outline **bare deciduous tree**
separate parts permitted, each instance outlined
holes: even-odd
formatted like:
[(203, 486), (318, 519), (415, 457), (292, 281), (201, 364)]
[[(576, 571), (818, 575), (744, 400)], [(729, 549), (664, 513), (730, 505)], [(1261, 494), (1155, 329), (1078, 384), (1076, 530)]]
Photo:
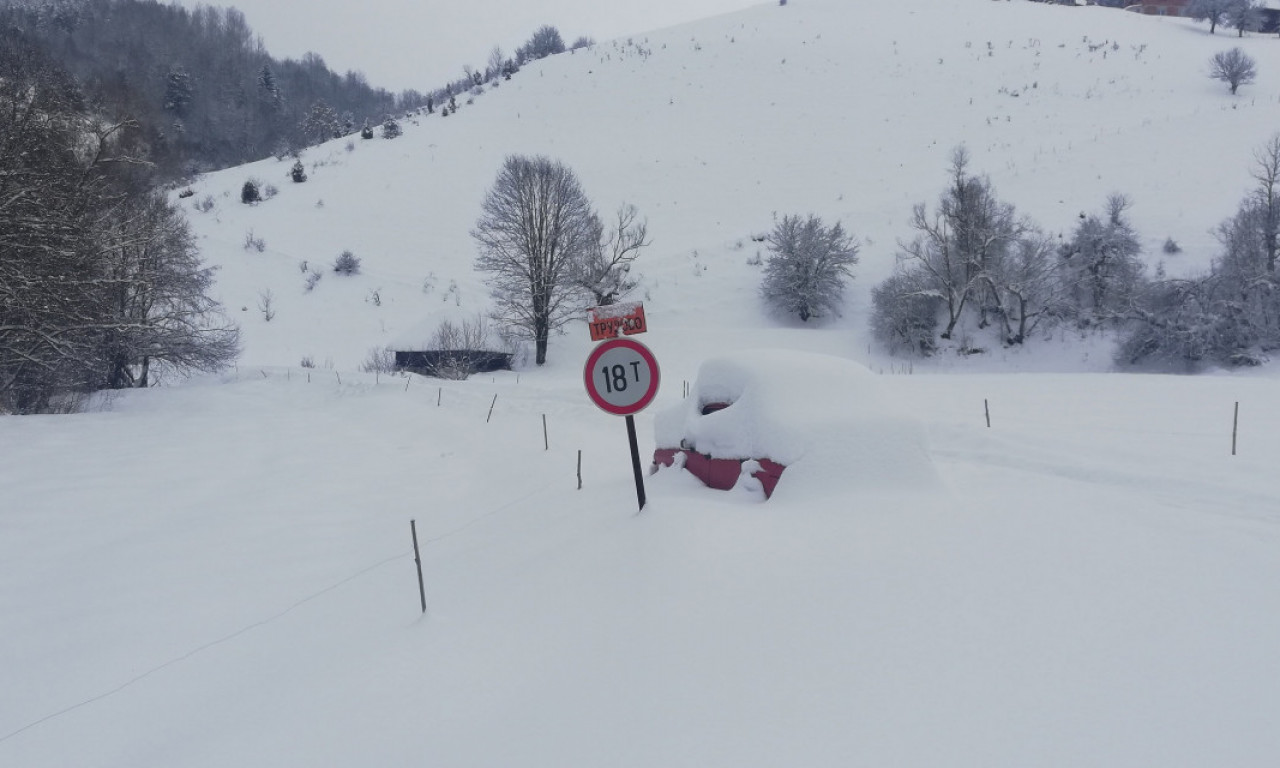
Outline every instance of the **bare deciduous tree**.
[(1126, 214), (1132, 203), (1124, 195), (1114, 194), (1107, 199), (1104, 216), (1082, 216), (1071, 238), (1062, 245), (1059, 251), (1065, 284), (1080, 322), (1085, 325), (1117, 318), (1127, 313), (1134, 291), (1141, 281), (1143, 265), (1139, 259), (1141, 243)]
[(1186, 8), (1186, 15), (1194, 19), (1209, 22), (1211, 35), (1215, 33), (1217, 25), (1224, 21), (1232, 5), (1237, 0), (1195, 0)]
[(1227, 11), (1226, 22), (1238, 32), (1238, 37), (1243, 37), (1245, 31), (1252, 31), (1257, 29), (1261, 20), (1261, 7), (1258, 0), (1233, 0)]
[(530, 157), (514, 155), (507, 158), (482, 205), (482, 214), (471, 234), (479, 247), (476, 268), (485, 273), (495, 301), (494, 318), (502, 325), (534, 341), (536, 365), (545, 364), (549, 335), (569, 320), (576, 307), (573, 300), (577, 291), (572, 280), (572, 268), (590, 249), (599, 245), (599, 223), (573, 171), (563, 164), (543, 156)]
[(1194, 369), (1208, 362), (1229, 366), (1259, 365), (1280, 347), (1280, 275), (1277, 263), (1280, 252), (1280, 135), (1276, 135), (1256, 153), (1253, 177), (1258, 185), (1241, 202), (1235, 215), (1220, 224), (1217, 233), (1222, 250), (1207, 274), (1186, 279), (1157, 281), (1146, 287), (1133, 308), (1129, 336), (1121, 346), (1121, 361), (1131, 365), (1148, 361)]
[(900, 244), (899, 260), (914, 264), (925, 271), (948, 310), (948, 322), (940, 337), (948, 340), (970, 302), (978, 303), (981, 327), (988, 325), (990, 312), (999, 310), (1001, 304), (996, 277), (1001, 261), (1015, 242), (1031, 228), (1030, 224), (1018, 218), (1012, 205), (998, 202), (989, 180), (968, 174), (969, 156), (963, 145), (952, 153), (951, 184), (940, 199), (937, 213), (931, 217), (923, 203), (913, 209), (912, 226), (919, 234), (912, 242)]
[(239, 351), (239, 332), (225, 318), (219, 304), (207, 295), (213, 284), (213, 269), (203, 266), (187, 223), (159, 193), (129, 200), (115, 210), (114, 224), (103, 233), (104, 250), (100, 258), (108, 310), (103, 337), (107, 366), (101, 386), (112, 388), (148, 386), (153, 368), (159, 366), (178, 372), (218, 370), (232, 363)]
[(0, 49), (0, 187), (0, 411), (37, 412), (56, 407), (57, 397), (104, 387), (146, 386), (153, 362), (179, 369), (214, 370), (231, 362), (238, 350), (238, 333), (221, 319), (220, 306), (206, 295), (212, 281), (211, 271), (202, 267), (185, 220), (161, 195), (139, 193), (123, 171), (135, 163), (118, 149), (119, 125), (105, 125), (90, 117), (74, 83), (51, 67), (39, 52), (15, 42)]
[[(637, 286), (637, 280), (631, 274), (632, 265), (642, 249), (650, 244), (647, 234), (647, 221), (638, 220), (639, 212), (633, 205), (624, 204), (617, 211), (614, 226), (608, 233), (598, 235), (596, 243), (584, 251), (580, 259), (573, 264), (572, 277), (573, 283), (587, 294), (596, 307), (614, 304)], [(602, 229), (597, 220), (596, 227), (599, 233)]]
[(1219, 52), (1212, 57), (1210, 64), (1210, 77), (1228, 84), (1231, 94), (1235, 95), (1240, 85), (1254, 82), (1257, 73), (1255, 60), (1238, 47), (1225, 51)]
[[(882, 339), (928, 353), (933, 347), (920, 339), (931, 305), (946, 310), (946, 323), (940, 338), (950, 339), (965, 315), (975, 315), (977, 329), (997, 325), (1005, 344), (1021, 344), (1038, 324), (1057, 317), (1061, 307), (1061, 287), (1055, 273), (1050, 240), (1030, 221), (1017, 215), (1014, 206), (999, 201), (988, 179), (968, 174), (968, 154), (961, 146), (952, 153), (951, 184), (941, 197), (936, 213), (931, 215), (923, 204), (915, 206), (911, 222), (918, 235), (910, 242), (900, 243), (899, 269), (894, 286), (874, 293), (876, 322)], [(906, 309), (891, 306), (894, 301), (914, 303)]]

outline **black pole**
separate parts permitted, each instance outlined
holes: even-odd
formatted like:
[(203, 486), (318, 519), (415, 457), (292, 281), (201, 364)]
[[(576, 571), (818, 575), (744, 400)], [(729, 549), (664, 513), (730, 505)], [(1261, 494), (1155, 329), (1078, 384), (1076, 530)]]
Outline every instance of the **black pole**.
[(646, 498), (644, 486), (634, 419), (632, 415), (625, 416), (636, 487), (639, 510), (642, 511), (646, 502)]
[(416, 531), (416, 521), (411, 519), (411, 528), (414, 550), (415, 562), (417, 570), (417, 575), (420, 594), (420, 601), (422, 613), (426, 613), (425, 591), (421, 565), (421, 561)]

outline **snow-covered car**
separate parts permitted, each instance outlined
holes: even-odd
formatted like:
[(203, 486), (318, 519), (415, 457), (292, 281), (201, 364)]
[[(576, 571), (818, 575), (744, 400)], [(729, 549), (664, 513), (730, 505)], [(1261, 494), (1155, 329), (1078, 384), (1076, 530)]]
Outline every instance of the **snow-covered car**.
[(710, 487), (725, 490), (740, 486), (771, 497), (786, 472), (784, 487), (798, 486), (821, 491), (902, 488), (918, 490), (939, 485), (923, 428), (884, 387), (884, 380), (863, 366), (843, 358), (784, 350), (752, 350), (706, 359), (688, 396), (681, 404), (658, 414), (655, 423), (655, 453), (651, 473), (666, 467), (684, 468)]

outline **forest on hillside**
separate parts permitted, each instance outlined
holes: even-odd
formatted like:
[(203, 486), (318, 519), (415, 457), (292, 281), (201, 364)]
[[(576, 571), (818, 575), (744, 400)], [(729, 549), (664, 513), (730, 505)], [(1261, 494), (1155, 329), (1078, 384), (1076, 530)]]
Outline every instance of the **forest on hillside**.
[(298, 60), (272, 58), (239, 10), (203, 6), (192, 10), (145, 0), (47, 0), (39, 2), (0, 1), (0, 28), (38, 49), (75, 79), (92, 109), (111, 121), (130, 122), (121, 137), (129, 154), (150, 161), (161, 178), (171, 178), (235, 165), (314, 144), (302, 125), (317, 104), (327, 107), (347, 132), (426, 102), (426, 96), (411, 90), (398, 95), (370, 85), (360, 72), (334, 73), (319, 55), (310, 52)]

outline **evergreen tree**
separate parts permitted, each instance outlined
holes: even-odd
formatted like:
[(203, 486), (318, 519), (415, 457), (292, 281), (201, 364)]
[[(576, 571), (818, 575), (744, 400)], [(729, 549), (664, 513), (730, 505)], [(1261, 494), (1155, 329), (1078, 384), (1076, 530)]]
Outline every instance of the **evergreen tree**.
[(164, 103), (164, 109), (181, 118), (185, 117), (193, 100), (193, 88), (190, 74), (181, 66), (175, 66), (169, 70), (166, 80)]
[(313, 143), (318, 144), (342, 136), (342, 123), (336, 112), (322, 100), (318, 100), (312, 106), (301, 126), (302, 133)]

